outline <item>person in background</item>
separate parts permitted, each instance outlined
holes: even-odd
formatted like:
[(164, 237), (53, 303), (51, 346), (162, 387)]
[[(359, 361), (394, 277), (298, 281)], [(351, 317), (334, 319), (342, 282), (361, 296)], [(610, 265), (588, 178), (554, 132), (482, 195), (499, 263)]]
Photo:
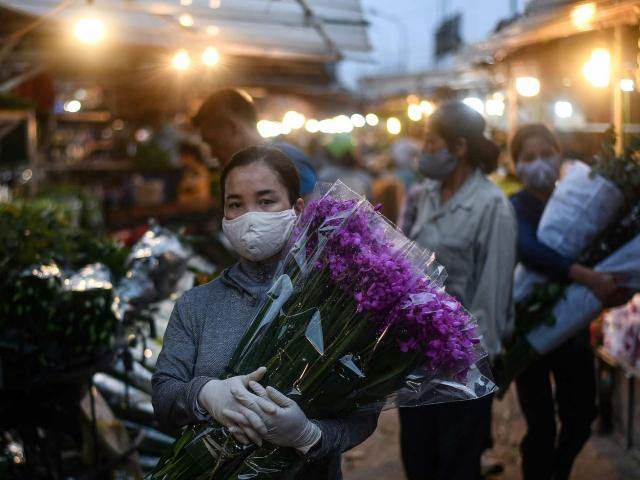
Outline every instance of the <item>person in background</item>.
[(418, 181), (418, 177), (415, 171), (418, 157), (420, 152), (420, 145), (418, 141), (412, 138), (406, 137), (394, 141), (390, 150), (391, 157), (394, 164), (394, 172), (397, 177), (402, 180), (404, 187), (404, 191), (408, 192), (414, 184)]
[[(568, 480), (575, 459), (589, 438), (592, 422), (596, 416), (594, 359), (587, 328), (552, 352), (540, 358), (516, 379), (518, 398), (527, 423), (527, 431), (521, 443), (523, 478), (527, 480)], [(527, 268), (557, 281), (578, 282), (588, 287), (604, 302), (617, 291), (616, 280), (612, 274), (596, 272), (559, 254), (539, 241), (536, 233), (544, 208), (554, 189), (559, 176), (562, 160), (559, 144), (550, 130), (542, 124), (530, 124), (520, 128), (513, 137), (510, 148), (517, 175), (525, 188), (511, 197), (518, 224), (518, 259)], [(558, 435), (556, 424), (556, 405), (561, 427)], [(554, 378), (555, 390), (551, 383), (551, 374)]]
[[(513, 317), (512, 284), (516, 253), (516, 224), (512, 209), (506, 197), (486, 176), (497, 167), (498, 148), (484, 136), (485, 122), (480, 114), (461, 102), (449, 101), (441, 104), (429, 119), (419, 166), (421, 174), (427, 178), (417, 195), (417, 213), (408, 235), (420, 245), (436, 252), (437, 259), (447, 270), (446, 290), (460, 301), (477, 320), (483, 345), (493, 360), (501, 353), (503, 342), (511, 332)], [(490, 432), (492, 396), (487, 396), (476, 400), (423, 407), (400, 408), (402, 458), (408, 479), (474, 480), (480, 477), (481, 458)]]
[(394, 224), (398, 223), (399, 218), (405, 195), (405, 189), (403, 181), (399, 178), (396, 171), (393, 167), (393, 160), (386, 153), (373, 158), (367, 162), (370, 171), (373, 175), (372, 184), (372, 195), (371, 202), (375, 205), (380, 205), (380, 212)]
[(178, 203), (198, 203), (209, 204), (211, 201), (211, 177), (209, 171), (199, 147), (188, 143), (184, 143), (179, 146), (180, 161), (183, 167), (182, 176), (178, 185)]
[[(218, 158), (223, 168), (236, 152), (253, 145), (260, 145), (266, 143), (257, 130), (257, 111), (251, 98), (246, 92), (236, 89), (221, 89), (211, 93), (202, 104), (192, 120), (193, 125), (198, 129), (203, 140), (209, 145), (212, 155)], [(270, 145), (281, 150), (294, 162), (299, 175), (301, 187), (301, 194), (304, 198), (313, 192), (317, 177), (315, 170), (306, 154), (296, 147), (288, 143), (280, 141), (270, 142)]]
[[(236, 153), (225, 166), (221, 178), (221, 193), (224, 209), (223, 230), (241, 259), (225, 271), (215, 280), (187, 291), (175, 304), (164, 338), (163, 345), (152, 380), (152, 398), (155, 414), (162, 424), (175, 427), (215, 420), (228, 427), (232, 435), (244, 445), (268, 443), (293, 448), (306, 460), (303, 470), (289, 477), (307, 480), (338, 480), (341, 476), (341, 454), (359, 444), (372, 434), (377, 425), (378, 413), (352, 415), (339, 418), (309, 419), (296, 403), (272, 388), (266, 392), (258, 383), (267, 371), (264, 366), (249, 374), (224, 378), (228, 362), (272, 284), (283, 249), (304, 206), (304, 201), (299, 194), (300, 184), (295, 165), (279, 149), (264, 147), (250, 147)], [(269, 409), (256, 408), (264, 402), (270, 405)], [(247, 421), (251, 416), (259, 423)]]
[(331, 161), (320, 170), (319, 175), (319, 180), (323, 182), (332, 183), (339, 180), (357, 193), (364, 196), (369, 199), (372, 199), (372, 180), (371, 176), (361, 164), (361, 160), (356, 151), (352, 136), (347, 134), (338, 134), (333, 137), (331, 141), (326, 147), (326, 149), (330, 155)]

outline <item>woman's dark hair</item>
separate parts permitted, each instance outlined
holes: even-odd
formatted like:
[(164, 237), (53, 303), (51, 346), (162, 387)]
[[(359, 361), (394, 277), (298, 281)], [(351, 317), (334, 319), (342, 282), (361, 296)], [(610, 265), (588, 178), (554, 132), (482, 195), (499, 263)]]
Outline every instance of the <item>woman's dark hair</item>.
[(513, 162), (517, 164), (525, 142), (530, 138), (535, 137), (539, 137), (543, 139), (556, 150), (560, 153), (560, 147), (556, 138), (549, 128), (546, 125), (539, 123), (525, 125), (519, 128), (511, 141), (510, 147), (510, 151)]
[(458, 101), (446, 101), (439, 106), (431, 116), (429, 122), (431, 129), (445, 140), (450, 150), (462, 139), (466, 139), (468, 160), (475, 166), (479, 168), (485, 173), (492, 173), (497, 167), (497, 162), (499, 155), (499, 148), (491, 141), (484, 136), (484, 132), (486, 124), (482, 116), (476, 111), (462, 102)]
[(300, 181), (298, 172), (295, 165), (291, 159), (280, 150), (276, 148), (263, 146), (252, 146), (239, 151), (233, 155), (230, 161), (223, 169), (220, 180), (222, 200), (223, 205), (225, 200), (225, 187), (226, 179), (231, 171), (236, 168), (246, 166), (255, 163), (261, 162), (268, 166), (278, 177), (280, 181), (287, 191), (290, 203), (293, 205), (300, 196)]

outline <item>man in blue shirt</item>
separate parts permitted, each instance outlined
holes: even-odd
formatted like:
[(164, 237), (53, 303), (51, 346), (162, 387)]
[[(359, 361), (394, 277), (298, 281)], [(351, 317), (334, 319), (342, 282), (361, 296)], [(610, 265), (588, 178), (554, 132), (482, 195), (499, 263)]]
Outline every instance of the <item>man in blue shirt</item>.
[[(192, 120), (195, 127), (199, 129), (202, 139), (210, 146), (212, 155), (218, 158), (222, 166), (229, 162), (234, 153), (249, 146), (264, 144), (265, 142), (257, 131), (257, 111), (251, 98), (247, 93), (237, 89), (221, 89), (214, 92), (207, 97)], [(296, 165), (300, 178), (300, 194), (304, 197), (312, 192), (315, 186), (317, 177), (316, 172), (306, 154), (295, 146), (285, 142), (277, 141), (271, 145), (283, 151)]]

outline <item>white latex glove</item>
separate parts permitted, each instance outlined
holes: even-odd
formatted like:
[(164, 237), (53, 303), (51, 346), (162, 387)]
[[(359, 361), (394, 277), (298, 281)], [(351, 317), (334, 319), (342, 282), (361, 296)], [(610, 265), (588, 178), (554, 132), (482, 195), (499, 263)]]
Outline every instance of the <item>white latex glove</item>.
[(232, 389), (232, 395), (246, 408), (240, 412), (225, 410), (224, 414), (240, 425), (253, 428), (263, 439), (275, 445), (296, 448), (304, 454), (321, 439), (321, 431), (318, 426), (309, 421), (296, 402), (290, 399), (272, 387), (265, 389), (255, 381), (250, 381), (249, 386), (256, 395), (237, 389)]
[[(259, 445), (263, 444), (260, 436), (252, 426), (245, 421), (240, 424), (232, 417), (227, 416), (224, 412), (232, 412), (236, 413), (247, 409), (233, 396), (232, 391), (240, 392), (244, 398), (260, 401), (262, 400), (247, 389), (250, 382), (260, 380), (266, 372), (266, 367), (261, 367), (250, 374), (232, 377), (224, 380), (214, 379), (206, 383), (202, 388), (198, 397), (198, 402), (217, 421), (227, 427), (238, 441), (246, 445), (251, 441)], [(262, 406), (268, 410), (270, 406), (266, 404)], [(275, 405), (270, 409), (275, 412)]]

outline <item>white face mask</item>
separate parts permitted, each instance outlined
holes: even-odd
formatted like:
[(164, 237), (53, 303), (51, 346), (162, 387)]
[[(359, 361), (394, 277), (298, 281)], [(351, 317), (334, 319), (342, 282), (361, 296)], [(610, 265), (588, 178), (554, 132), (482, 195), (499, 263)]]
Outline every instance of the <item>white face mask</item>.
[(232, 220), (223, 219), (222, 225), (224, 233), (238, 254), (243, 257), (255, 262), (264, 260), (274, 256), (285, 246), (294, 227), (297, 217), (294, 208), (278, 212), (248, 212)]

